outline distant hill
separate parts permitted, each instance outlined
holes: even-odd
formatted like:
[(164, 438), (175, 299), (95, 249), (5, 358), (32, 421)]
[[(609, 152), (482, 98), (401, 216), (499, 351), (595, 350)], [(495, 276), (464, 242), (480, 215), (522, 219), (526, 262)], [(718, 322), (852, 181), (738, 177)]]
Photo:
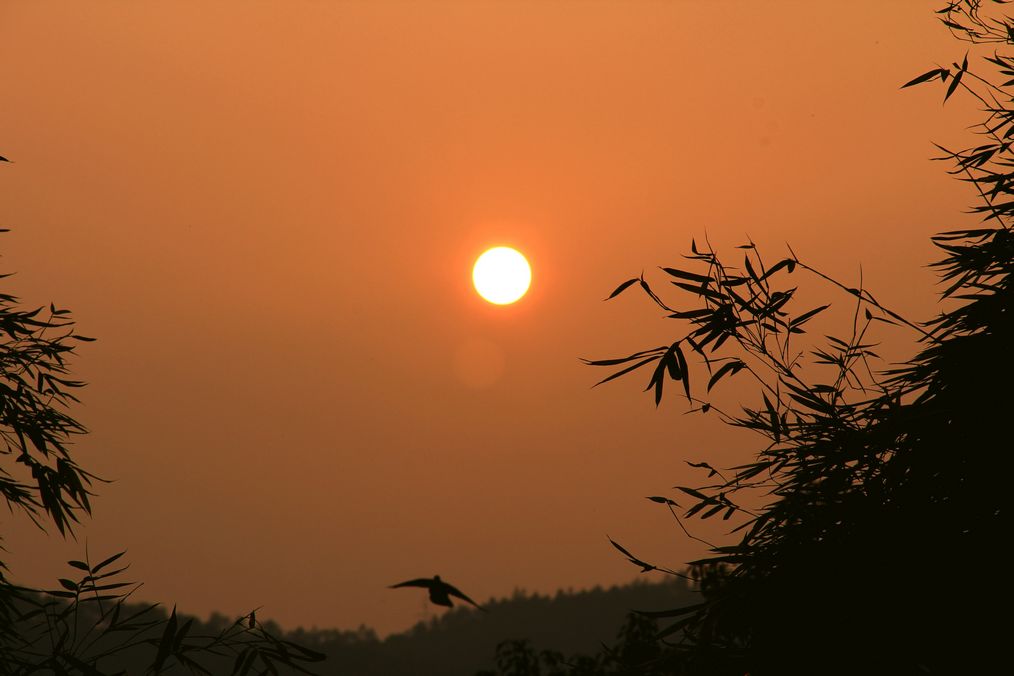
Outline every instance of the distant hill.
[(639, 582), (628, 585), (579, 591), (561, 591), (552, 596), (517, 592), (510, 598), (498, 599), (485, 603), (488, 613), (462, 608), (457, 608), (407, 631), (381, 640), (370, 630), (363, 628), (356, 632), (319, 630), (288, 632), (285, 637), (328, 655), (328, 660), (316, 670), (321, 674), (348, 676), (473, 676), (479, 670), (493, 668), (496, 645), (504, 640), (529, 639), (538, 650), (551, 649), (567, 655), (597, 653), (603, 644), (612, 644), (629, 611), (667, 609), (698, 602), (698, 597), (681, 581), (656, 583)]
[[(470, 608), (457, 607), (427, 622), (420, 622), (408, 631), (380, 639), (373, 630), (364, 626), (356, 630), (319, 629), (282, 632), (272, 621), (263, 623), (272, 633), (328, 655), (326, 662), (310, 665), (314, 673), (326, 676), (474, 676), (479, 671), (494, 668), (497, 644), (511, 640), (528, 640), (538, 650), (554, 650), (567, 656), (598, 653), (602, 644), (613, 645), (629, 611), (669, 609), (697, 602), (697, 596), (681, 580), (673, 582), (638, 582), (628, 585), (577, 591), (561, 591), (551, 596), (516, 592), (512, 597), (487, 601), (485, 614)], [(149, 648), (139, 648), (101, 660), (102, 673), (142, 674), (152, 655)], [(208, 620), (194, 619), (189, 635), (212, 635), (232, 625), (235, 620), (215, 612)], [(203, 657), (199, 662), (213, 674), (231, 672), (232, 659), (208, 662)], [(124, 616), (143, 607), (132, 603), (124, 608)], [(170, 673), (186, 673), (187, 669), (176, 666)], [(165, 618), (165, 609), (159, 608), (153, 611)], [(83, 620), (89, 627), (97, 618)], [(148, 633), (139, 638), (158, 638)], [(190, 618), (180, 615), (180, 624)], [(280, 674), (294, 673), (280, 668)]]

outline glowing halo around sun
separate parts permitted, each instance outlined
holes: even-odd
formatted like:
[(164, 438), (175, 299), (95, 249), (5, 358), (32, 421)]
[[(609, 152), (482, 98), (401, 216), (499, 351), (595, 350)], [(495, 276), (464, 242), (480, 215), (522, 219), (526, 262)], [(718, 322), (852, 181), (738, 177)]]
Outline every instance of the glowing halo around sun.
[(509, 247), (501, 246), (489, 249), (479, 256), (474, 265), (472, 275), (474, 287), (481, 297), (491, 303), (498, 305), (505, 305), (513, 303), (523, 297), (528, 290), (531, 282), (531, 268), (525, 257), (518, 251)]

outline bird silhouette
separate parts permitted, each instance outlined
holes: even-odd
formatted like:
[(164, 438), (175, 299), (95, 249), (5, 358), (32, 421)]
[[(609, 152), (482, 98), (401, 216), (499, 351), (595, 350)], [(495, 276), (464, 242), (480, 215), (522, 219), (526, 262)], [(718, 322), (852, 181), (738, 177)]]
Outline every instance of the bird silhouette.
[(485, 613), (486, 611), (465, 594), (452, 585), (442, 580), (438, 574), (431, 578), (419, 578), (392, 585), (388, 588), (417, 587), (426, 588), (429, 592), (429, 599), (433, 604), (449, 607), (454, 607), (450, 597), (453, 596), (467, 602)]

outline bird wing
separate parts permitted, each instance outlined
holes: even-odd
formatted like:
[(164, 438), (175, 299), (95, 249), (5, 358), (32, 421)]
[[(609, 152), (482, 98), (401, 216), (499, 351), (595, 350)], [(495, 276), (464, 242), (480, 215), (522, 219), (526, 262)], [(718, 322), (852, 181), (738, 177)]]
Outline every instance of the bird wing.
[(445, 584), (445, 590), (449, 595), (454, 596), (469, 603), (479, 609), (485, 611), (482, 607), (465, 594), (452, 585)]
[(393, 585), (388, 588), (414, 587), (433, 588), (434, 580), (430, 578), (419, 578), (406, 581)]

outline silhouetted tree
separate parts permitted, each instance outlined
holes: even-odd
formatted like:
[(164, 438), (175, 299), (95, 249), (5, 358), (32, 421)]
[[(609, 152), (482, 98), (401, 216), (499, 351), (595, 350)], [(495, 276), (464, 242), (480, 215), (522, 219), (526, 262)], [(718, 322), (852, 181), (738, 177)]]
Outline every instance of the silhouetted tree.
[[(72, 437), (86, 432), (84, 427), (67, 413), (67, 404), (76, 401), (72, 391), (83, 384), (68, 377), (67, 359), (72, 355), (75, 342), (91, 340), (76, 333), (68, 312), (55, 307), (20, 309), (17, 297), (0, 292), (0, 450), (4, 464), (0, 465), (0, 492), (9, 511), (24, 514), (42, 529), (50, 522), (61, 535), (68, 533), (80, 514), (90, 512), (90, 488), (96, 478), (76, 464), (67, 449)], [(13, 631), (14, 607), (21, 590), (9, 582), (4, 574), (6, 568), (0, 560), (0, 664)]]
[[(903, 86), (938, 80), (945, 86), (944, 101), (961, 88), (981, 101), (987, 117), (978, 128), (983, 142), (968, 150), (944, 152), (955, 174), (978, 190), (982, 227), (945, 232), (932, 239), (945, 255), (936, 265), (946, 286), (941, 296), (949, 305), (937, 318), (917, 325), (884, 307), (866, 288), (836, 283), (792, 254), (768, 267), (752, 242), (742, 246), (743, 263), (735, 265), (709, 247), (691, 243), (690, 268), (662, 268), (674, 286), (689, 295), (694, 307), (682, 310), (642, 276), (622, 283), (610, 297), (638, 286), (664, 314), (687, 327), (673, 343), (618, 359), (590, 361), (594, 365), (623, 367), (601, 382), (652, 366), (648, 387), (659, 404), (667, 382), (678, 381), (693, 410), (760, 433), (768, 442), (751, 462), (723, 471), (703, 462), (693, 464), (709, 474), (704, 485), (679, 487), (679, 500), (692, 500), (685, 509), (667, 496), (652, 497), (679, 517), (735, 519), (738, 543), (713, 548), (710, 557), (691, 563), (705, 582), (703, 604), (651, 615), (669, 622), (659, 637), (674, 641), (658, 659), (673, 674), (977, 673), (980, 667), (1007, 663), (1006, 606), (997, 606), (1008, 587), (1002, 556), (1011, 525), (1005, 498), (1010, 489), (1014, 323), (1010, 279), (1014, 258), (1014, 152), (1014, 107), (1009, 88), (1014, 82), (1014, 57), (996, 52), (984, 58), (1004, 77), (1000, 85), (973, 73), (965, 60), (924, 73)], [(806, 271), (834, 284), (856, 303), (848, 333), (805, 351), (798, 345), (805, 325), (829, 306), (793, 309), (795, 289), (786, 278)], [(944, 23), (960, 40), (999, 47), (1014, 44), (1014, 22), (996, 9), (1006, 3), (959, 0), (939, 11)], [(922, 348), (907, 364), (878, 370), (871, 332), (877, 323), (903, 325), (916, 332)], [(721, 379), (751, 377), (760, 389), (758, 400), (737, 413), (720, 410), (707, 395)], [(699, 357), (709, 382), (702, 388), (686, 356)], [(949, 593), (932, 593), (944, 580), (952, 587)], [(640, 566), (654, 568), (626, 553)]]
[[(258, 622), (253, 612), (217, 632), (193, 632), (193, 620), (179, 622), (175, 609), (167, 617), (154, 603), (125, 613), (127, 599), (137, 585), (121, 580), (120, 553), (95, 563), (75, 560), (68, 562), (76, 577), (59, 579), (60, 589), (39, 592), (13, 584), (5, 575), (6, 568), (0, 559), (0, 675), (43, 674), (99, 676), (123, 671), (109, 665), (128, 654), (146, 656), (147, 673), (159, 674), (180, 664), (195, 673), (213, 674), (206, 665), (210, 660), (219, 665), (214, 673), (275, 673), (278, 664), (306, 673), (298, 664), (321, 660), (324, 656), (277, 637)], [(90, 513), (91, 486), (100, 479), (77, 465), (70, 452), (71, 440), (87, 430), (68, 413), (68, 406), (77, 400), (72, 392), (84, 384), (69, 377), (68, 362), (76, 342), (92, 340), (76, 333), (69, 311), (55, 307), (21, 309), (15, 296), (0, 292), (0, 493), (10, 511), (24, 514), (43, 530), (54, 525), (60, 537), (70, 534), (82, 515)], [(231, 663), (223, 669), (221, 662), (224, 657)]]

